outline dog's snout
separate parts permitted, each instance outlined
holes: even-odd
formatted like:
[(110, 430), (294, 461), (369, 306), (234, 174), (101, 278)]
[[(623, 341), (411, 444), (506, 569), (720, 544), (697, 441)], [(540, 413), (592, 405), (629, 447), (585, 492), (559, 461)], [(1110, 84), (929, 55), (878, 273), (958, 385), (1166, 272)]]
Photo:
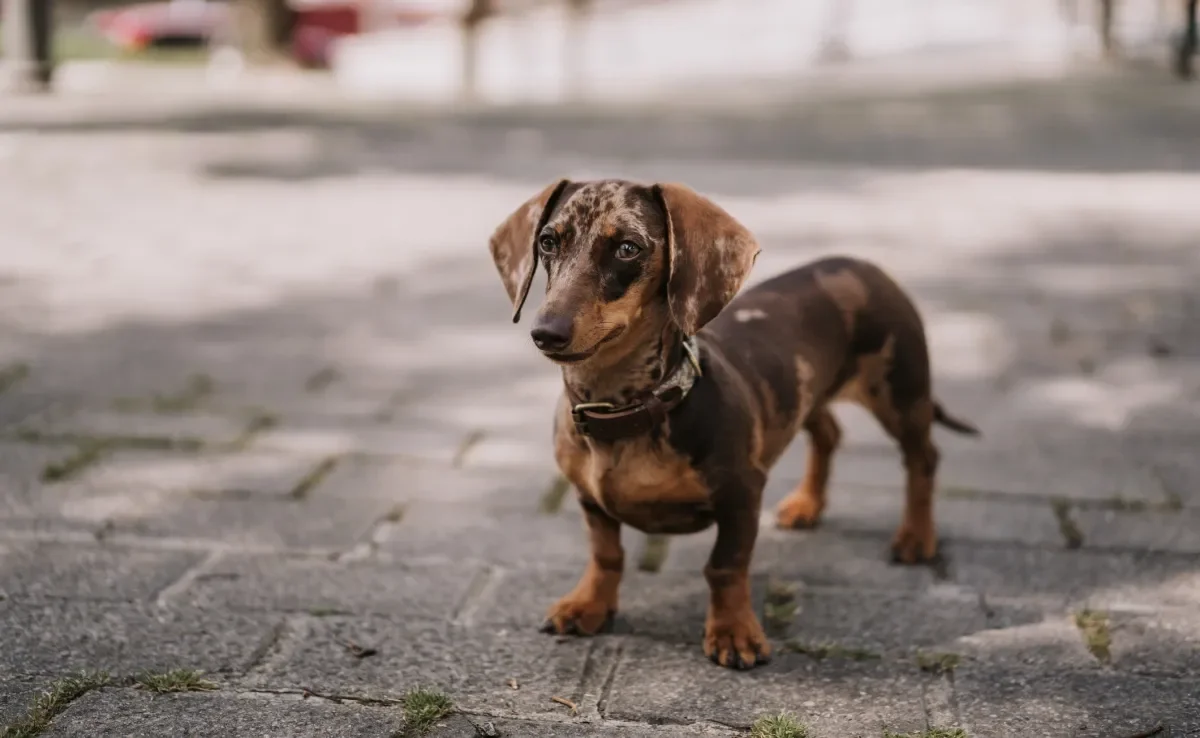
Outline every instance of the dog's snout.
[(531, 336), (538, 349), (545, 351), (556, 351), (564, 349), (570, 344), (572, 337), (572, 316), (554, 315), (546, 316), (539, 316), (535, 325), (531, 332)]

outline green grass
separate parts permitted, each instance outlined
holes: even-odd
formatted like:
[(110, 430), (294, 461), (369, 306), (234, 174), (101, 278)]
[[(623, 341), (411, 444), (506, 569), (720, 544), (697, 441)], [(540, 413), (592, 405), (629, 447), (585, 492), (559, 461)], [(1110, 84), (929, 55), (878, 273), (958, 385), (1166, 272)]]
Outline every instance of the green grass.
[(794, 639), (785, 642), (782, 647), (782, 651), (786, 653), (799, 653), (818, 661), (829, 659), (836, 659), (858, 661), (878, 660), (882, 658), (880, 654), (864, 649), (853, 648), (830, 642), (812, 643), (807, 643)]
[(202, 691), (212, 691), (219, 688), (218, 683), (203, 678), (202, 672), (189, 669), (176, 669), (163, 673), (146, 673), (136, 677), (135, 681), (142, 688), (157, 693), (168, 693)]
[(63, 678), (56, 681), (34, 701), (25, 714), (8, 725), (0, 735), (0, 738), (34, 738), (48, 728), (53, 718), (67, 708), (70, 703), (88, 692), (103, 687), (111, 680), (106, 672), (82, 672), (76, 676)]
[(66, 480), (77, 475), (85, 469), (98, 461), (112, 448), (108, 443), (101, 441), (89, 441), (79, 445), (74, 452), (65, 458), (45, 465), (41, 474), (41, 481), (46, 482), (56, 482)]
[(796, 595), (795, 587), (785, 582), (772, 580), (768, 582), (764, 606), (764, 620), (767, 631), (772, 634), (782, 634), (793, 621), (797, 610)]
[(405, 722), (405, 731), (404, 736), (418, 736), (425, 735), (439, 720), (448, 715), (454, 710), (453, 703), (449, 697), (437, 691), (416, 688), (407, 693), (402, 699)]
[(637, 567), (639, 571), (658, 574), (667, 556), (670, 542), (669, 536), (658, 534), (651, 534), (646, 537)]
[(557, 475), (539, 501), (539, 511), (544, 514), (549, 515), (557, 514), (561, 508), (567, 493), (570, 487), (570, 483), (565, 477)]
[(937, 674), (951, 673), (956, 669), (961, 660), (959, 654), (949, 653), (940, 653), (918, 652), (915, 657), (920, 670), (928, 673)]
[(809, 728), (788, 713), (784, 712), (773, 716), (766, 716), (758, 718), (751, 727), (751, 738), (807, 738), (809, 734)]
[(305, 499), (310, 491), (320, 484), (336, 467), (340, 461), (340, 456), (330, 456), (321, 461), (302, 478), (298, 482), (291, 491), (290, 496), (295, 499)]
[(19, 362), (0, 368), (0, 394), (28, 377), (30, 369), (27, 363)]
[(1083, 610), (1075, 614), (1074, 621), (1077, 627), (1082, 633), (1086, 646), (1091, 654), (1100, 662), (1106, 664), (1111, 660), (1111, 637), (1107, 613), (1089, 610)]

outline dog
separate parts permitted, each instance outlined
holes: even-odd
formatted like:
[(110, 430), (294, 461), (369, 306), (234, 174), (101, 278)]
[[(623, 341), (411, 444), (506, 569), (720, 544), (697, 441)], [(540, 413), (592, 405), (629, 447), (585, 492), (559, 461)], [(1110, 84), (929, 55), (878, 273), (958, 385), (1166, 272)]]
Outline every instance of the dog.
[(938, 554), (932, 500), (939, 455), (930, 433), (935, 422), (963, 434), (979, 434), (977, 428), (948, 414), (932, 395), (930, 366), (922, 321), (911, 300), (879, 267), (848, 257), (824, 258), (766, 281), (738, 295), (761, 249), (749, 231), (715, 203), (682, 184), (646, 185), (616, 180), (576, 182), (563, 179), (551, 185), (516, 209), (493, 233), (488, 245), (518, 321), (540, 261), (547, 275), (546, 295), (530, 333), (536, 348), (561, 368), (565, 387), (553, 421), (556, 464), (575, 489), (589, 532), (591, 559), (576, 587), (550, 608), (542, 630), (557, 634), (591, 635), (608, 629), (617, 610), (624, 560), (620, 534), (622, 524), (653, 534), (689, 534), (717, 525), (717, 538), (703, 573), (711, 592), (702, 647), (707, 657), (723, 666), (745, 670), (770, 661), (770, 646), (752, 607), (749, 572), (767, 474), (800, 430), (809, 436), (807, 467), (803, 480), (777, 507), (778, 526), (803, 529), (818, 524), (841, 431), (828, 405), (837, 400), (855, 401), (868, 409), (900, 446), (907, 475), (905, 512), (892, 543), (893, 559), (906, 564), (929, 562)]

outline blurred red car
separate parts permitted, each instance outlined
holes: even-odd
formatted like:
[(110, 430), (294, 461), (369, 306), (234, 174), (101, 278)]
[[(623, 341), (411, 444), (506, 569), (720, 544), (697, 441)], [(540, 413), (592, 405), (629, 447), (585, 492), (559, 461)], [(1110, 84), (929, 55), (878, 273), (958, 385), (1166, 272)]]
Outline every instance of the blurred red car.
[[(290, 46), (292, 55), (299, 63), (312, 66), (327, 66), (331, 44), (342, 36), (359, 34), (367, 27), (389, 25), (417, 25), (448, 14), (461, 12), (465, 4), (462, 0), (289, 0), (295, 16)], [(223, 0), (169, 0), (134, 4), (115, 9), (97, 11), (90, 16), (90, 21), (105, 38), (124, 50), (135, 51), (154, 46), (204, 45), (229, 36), (227, 27), (233, 20), (230, 4)]]

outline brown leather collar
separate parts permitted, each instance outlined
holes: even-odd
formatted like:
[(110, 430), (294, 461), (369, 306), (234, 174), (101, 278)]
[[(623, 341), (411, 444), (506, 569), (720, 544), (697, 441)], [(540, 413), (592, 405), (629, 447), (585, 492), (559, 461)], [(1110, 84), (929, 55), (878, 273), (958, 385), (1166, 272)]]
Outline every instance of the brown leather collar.
[(580, 434), (602, 442), (611, 442), (644, 434), (661, 424), (670, 412), (684, 400), (696, 380), (702, 375), (698, 353), (694, 338), (684, 340), (685, 359), (667, 379), (644, 400), (624, 407), (617, 407), (609, 403), (575, 403), (572, 397), (572, 416), (576, 429)]

